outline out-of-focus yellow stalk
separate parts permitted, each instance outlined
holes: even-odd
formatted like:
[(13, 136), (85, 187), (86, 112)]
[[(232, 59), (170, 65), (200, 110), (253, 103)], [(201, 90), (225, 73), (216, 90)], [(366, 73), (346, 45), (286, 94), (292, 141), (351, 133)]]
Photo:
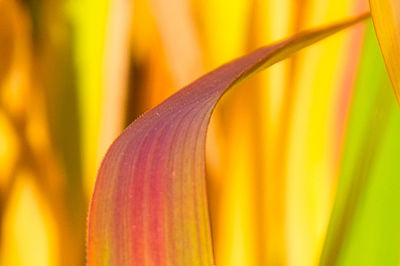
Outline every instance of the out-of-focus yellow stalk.
[[(257, 231), (258, 255), (257, 265), (284, 265), (286, 261), (285, 197), (286, 193), (285, 166), (286, 136), (284, 131), (286, 119), (284, 112), (286, 93), (290, 93), (291, 77), (290, 72), (292, 60), (288, 59), (268, 69), (265, 74), (260, 75), (258, 86), (259, 96), (258, 102), (260, 110), (260, 126), (256, 130), (260, 131), (260, 158), (258, 162), (263, 174), (257, 177), (259, 181), (254, 185), (254, 193), (260, 194), (258, 198), (254, 198), (254, 204), (258, 205), (260, 209), (252, 219), (258, 221), (256, 231)], [(262, 43), (270, 43), (288, 36), (293, 32), (295, 17), (293, 1), (256, 1), (254, 12), (255, 19), (254, 32), (254, 46), (258, 46)]]
[[(345, 53), (351, 32), (345, 32), (332, 37), (303, 52), (298, 56), (299, 60), (295, 78), (296, 103), (293, 110), (288, 167), (287, 216), (289, 244), (288, 261), (289, 265), (311, 265), (317, 263), (319, 254), (321, 250), (335, 190), (338, 162), (336, 156), (337, 138), (335, 129), (337, 118), (330, 110), (336, 110), (338, 95), (341, 87), (343, 62), (342, 57)], [(345, 17), (352, 14), (353, 3), (346, 1), (329, 2), (325, 1), (313, 1), (309, 19), (305, 21), (306, 27), (326, 23), (340, 17)]]
[(20, 265), (43, 266), (57, 265), (62, 252), (58, 248), (57, 240), (58, 235), (54, 219), (47, 204), (33, 183), (33, 177), (27, 172), (23, 170), (17, 176), (17, 180), (14, 186), (13, 192), (10, 196), (3, 223), (3, 229), (5, 233), (2, 240), (2, 249), (0, 252), (0, 265)]
[[(167, 54), (168, 52), (170, 57), (175, 56), (174, 51), (168, 50), (163, 46), (162, 41), (161, 32), (166, 35), (167, 28), (172, 27), (163, 25), (164, 29), (157, 29), (162, 20), (156, 21), (155, 14), (156, 13), (154, 5), (147, 0), (138, 0), (134, 2), (134, 10), (132, 22), (132, 55), (131, 70), (139, 70), (139, 73), (132, 72), (131, 80), (132, 84), (131, 91), (133, 90), (134, 94), (129, 96), (134, 98), (130, 99), (127, 109), (130, 116), (128, 122), (130, 122), (145, 111), (155, 106), (172, 94), (177, 89), (174, 83), (178, 82), (178, 76), (174, 76), (173, 71), (169, 68)], [(161, 10), (164, 16), (168, 13), (173, 13), (173, 11), (165, 10)], [(170, 40), (163, 40), (169, 43)]]
[(68, 7), (75, 34), (74, 45), (77, 69), (77, 80), (80, 117), (81, 139), (83, 163), (83, 175), (85, 178), (85, 185), (88, 198), (93, 190), (96, 171), (103, 154), (98, 148), (100, 123), (101, 117), (101, 106), (103, 94), (103, 76), (104, 57), (105, 29), (107, 14), (107, 10), (109, 7), (109, 0), (103, 0), (96, 1), (86, 0), (78, 1), (76, 0), (69, 0)]
[[(15, 1), (0, 1), (0, 7), (7, 15), (3, 17), (8, 29), (14, 33), (10, 37), (13, 44), (12, 50), (2, 52), (8, 52), (11, 60), (1, 81), (0, 126), (1, 135), (0, 140), (0, 169), (1, 214), (0, 265), (54, 265), (58, 263), (59, 256), (58, 229), (55, 220), (55, 215), (38, 187), (38, 182), (41, 178), (31, 167), (26, 155), (26, 145), (30, 146), (32, 152), (41, 152), (46, 148), (47, 133), (42, 120), (38, 121), (39, 116), (43, 120), (43, 102), (38, 101), (42, 95), (38, 93), (32, 96), (31, 57), (31, 41), (30, 37), (31, 31), (27, 12)], [(43, 180), (46, 184), (50, 180)], [(33, 137), (31, 133), (36, 133)]]
[(216, 1), (208, 0), (196, 3), (201, 11), (200, 16), (200, 33), (204, 39), (205, 51), (207, 52), (205, 61), (207, 69), (215, 67), (225, 62), (230, 60), (239, 54), (243, 54), (247, 49), (247, 42), (249, 22), (252, 3), (251, 1), (237, 0), (230, 1), (226, 0)]
[(17, 139), (15, 130), (6, 116), (1, 111), (0, 116), (0, 176), (0, 190), (2, 194), (4, 193), (7, 188), (10, 181), (10, 177), (12, 174), (13, 170), (16, 166), (17, 160), (20, 150), (20, 146)]
[(174, 81), (174, 91), (186, 85), (203, 73), (203, 67), (198, 32), (196, 31), (194, 18), (190, 8), (190, 1), (184, 0), (150, 0), (150, 2), (156, 21), (168, 64)]
[(125, 125), (125, 119), (127, 91), (129, 84), (130, 49), (131, 37), (131, 24), (133, 12), (133, 1), (115, 0), (110, 2), (108, 10), (104, 40), (104, 62), (101, 69), (102, 93), (99, 131), (98, 152), (101, 159), (105, 152), (115, 138), (118, 136)]
[[(211, 214), (213, 229), (216, 265), (252, 265), (256, 263), (256, 256), (257, 244), (253, 229), (255, 221), (251, 218), (255, 215), (255, 207), (252, 203), (253, 194), (252, 187), (255, 173), (254, 160), (249, 154), (253, 154), (252, 124), (249, 120), (249, 113), (243, 107), (248, 104), (251, 99), (243, 90), (239, 89), (229, 93), (217, 107), (208, 134), (208, 143), (207, 152), (220, 155), (221, 157), (217, 159), (218, 165), (214, 162), (209, 163), (209, 182)], [(200, 32), (203, 42), (206, 69), (214, 68), (220, 64), (248, 51), (249, 25), (253, 2), (241, 0), (227, 1), (216, 1), (210, 0), (196, 3), (195, 8), (199, 10), (199, 18)], [(215, 146), (211, 146), (212, 143), (217, 143), (217, 153)]]

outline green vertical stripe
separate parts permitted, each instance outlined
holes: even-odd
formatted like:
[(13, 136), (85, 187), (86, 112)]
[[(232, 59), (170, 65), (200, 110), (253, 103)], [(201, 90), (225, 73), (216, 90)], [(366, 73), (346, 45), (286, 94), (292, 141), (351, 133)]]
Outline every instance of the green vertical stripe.
[(400, 119), (400, 110), (396, 103), (394, 94), (388, 78), (375, 34), (371, 23), (369, 23), (357, 81), (352, 103), (335, 203), (320, 263), (322, 265), (398, 265), (400, 246)]

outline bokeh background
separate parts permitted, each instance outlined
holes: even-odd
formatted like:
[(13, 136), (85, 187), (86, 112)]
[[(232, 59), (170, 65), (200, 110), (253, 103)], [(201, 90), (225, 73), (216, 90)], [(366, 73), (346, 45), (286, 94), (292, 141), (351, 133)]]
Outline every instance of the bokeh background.
[[(51, 265), (84, 265), (87, 210), (99, 164), (107, 148), (123, 129), (143, 112), (156, 105), (190, 81), (229, 60), (305, 29), (324, 25), (368, 11), (368, 0), (46, 0), (0, 0), (0, 265), (42, 266)], [(400, 265), (400, 111), (386, 73), (371, 21), (368, 20), (308, 48), (245, 82), (224, 96), (213, 116), (207, 140), (207, 179), (216, 262), (218, 266), (239, 265), (317, 265), (319, 261), (333, 265)]]

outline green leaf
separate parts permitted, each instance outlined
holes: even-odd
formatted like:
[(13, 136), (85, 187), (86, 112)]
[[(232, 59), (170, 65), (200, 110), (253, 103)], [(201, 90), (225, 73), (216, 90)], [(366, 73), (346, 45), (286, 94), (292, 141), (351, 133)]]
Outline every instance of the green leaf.
[(320, 261), (320, 265), (398, 265), (400, 246), (400, 213), (399, 209), (400, 197), (398, 190), (400, 186), (400, 160), (398, 155), (400, 150), (400, 143), (398, 139), (400, 132), (400, 112), (391, 91), (390, 84), (374, 33), (371, 24), (368, 30), (350, 115), (340, 176), (333, 210), (322, 255)]

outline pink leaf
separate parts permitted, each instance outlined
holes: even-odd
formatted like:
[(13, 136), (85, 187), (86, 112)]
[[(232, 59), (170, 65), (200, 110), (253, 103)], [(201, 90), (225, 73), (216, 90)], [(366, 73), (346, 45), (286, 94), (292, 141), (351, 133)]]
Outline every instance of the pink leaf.
[(192, 265), (214, 265), (205, 181), (205, 143), (207, 128), (213, 109), (220, 98), (228, 89), (250, 75), (288, 57), (300, 49), (316, 42), (367, 17), (366, 14), (340, 23), (319, 29), (301, 33), (293, 37), (269, 46), (260, 48), (250, 54), (230, 62), (205, 75), (181, 90), (153, 109), (146, 113), (130, 125), (112, 144), (103, 161), (99, 171), (89, 215), (88, 244), (88, 265)]

